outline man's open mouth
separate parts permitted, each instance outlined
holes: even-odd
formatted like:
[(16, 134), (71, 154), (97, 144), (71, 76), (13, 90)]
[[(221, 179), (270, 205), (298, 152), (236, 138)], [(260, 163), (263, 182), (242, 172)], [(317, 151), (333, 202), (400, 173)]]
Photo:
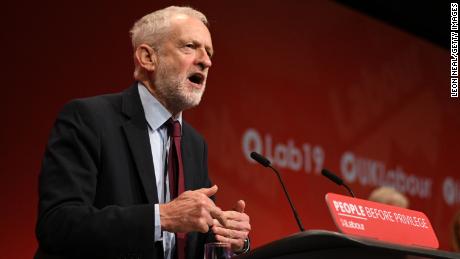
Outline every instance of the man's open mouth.
[(191, 82), (197, 84), (201, 85), (203, 82), (205, 78), (203, 74), (197, 73), (195, 73), (191, 75), (188, 78)]

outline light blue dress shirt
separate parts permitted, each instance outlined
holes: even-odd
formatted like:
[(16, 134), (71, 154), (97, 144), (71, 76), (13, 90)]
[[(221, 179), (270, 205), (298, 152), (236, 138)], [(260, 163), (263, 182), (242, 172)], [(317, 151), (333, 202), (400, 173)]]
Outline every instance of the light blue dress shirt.
[[(140, 81), (138, 84), (138, 90), (145, 115), (148, 125), (148, 130), (151, 149), (155, 174), (157, 192), (158, 194), (158, 199), (160, 203), (166, 203), (170, 201), (169, 184), (168, 178), (165, 172), (166, 172), (167, 155), (169, 151), (169, 140), (165, 123), (172, 115), (147, 89)], [(155, 222), (154, 241), (163, 241), (165, 259), (171, 259), (174, 246), (175, 246), (175, 237), (174, 233), (165, 231), (161, 232), (161, 225), (159, 209), (159, 204), (154, 204)], [(182, 115), (180, 112), (176, 119), (182, 124)]]

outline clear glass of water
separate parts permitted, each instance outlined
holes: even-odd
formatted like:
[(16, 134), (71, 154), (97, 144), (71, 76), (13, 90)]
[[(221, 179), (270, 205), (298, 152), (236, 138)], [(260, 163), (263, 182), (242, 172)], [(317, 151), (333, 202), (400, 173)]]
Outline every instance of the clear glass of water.
[(231, 249), (230, 244), (226, 243), (216, 242), (212, 242), (214, 243), (209, 243), (205, 244), (205, 248), (204, 259), (228, 259), (232, 257), (233, 253)]

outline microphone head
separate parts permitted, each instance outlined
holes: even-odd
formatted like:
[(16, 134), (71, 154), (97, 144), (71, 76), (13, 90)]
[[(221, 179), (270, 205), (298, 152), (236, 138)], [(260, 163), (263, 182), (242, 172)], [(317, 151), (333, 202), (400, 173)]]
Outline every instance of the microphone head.
[(327, 177), (329, 179), (334, 182), (338, 185), (343, 185), (343, 180), (339, 177), (334, 174), (326, 169), (323, 168), (321, 172), (323, 176)]
[(261, 155), (256, 152), (251, 152), (250, 157), (265, 167), (268, 167), (271, 163), (268, 159)]

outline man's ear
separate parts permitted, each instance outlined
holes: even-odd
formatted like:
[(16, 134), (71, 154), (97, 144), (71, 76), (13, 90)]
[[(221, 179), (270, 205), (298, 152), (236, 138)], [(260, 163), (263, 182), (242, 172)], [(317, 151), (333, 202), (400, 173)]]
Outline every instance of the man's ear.
[(140, 44), (136, 49), (135, 54), (135, 58), (140, 67), (141, 67), (147, 71), (152, 72), (154, 71), (157, 63), (157, 54), (155, 50), (153, 48), (146, 44)]

